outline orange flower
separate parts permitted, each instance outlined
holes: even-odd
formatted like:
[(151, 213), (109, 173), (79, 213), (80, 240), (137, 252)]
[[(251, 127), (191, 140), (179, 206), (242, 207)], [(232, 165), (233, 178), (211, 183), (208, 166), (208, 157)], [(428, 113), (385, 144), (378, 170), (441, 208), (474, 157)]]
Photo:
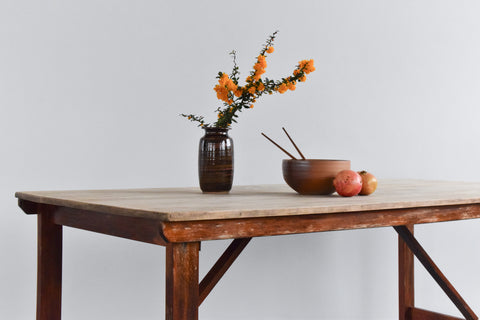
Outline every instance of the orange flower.
[(218, 81), (221, 86), (225, 86), (228, 79), (229, 79), (227, 74), (223, 73), (219, 80), (220, 81)]
[(223, 101), (228, 101), (228, 91), (226, 87), (225, 86), (217, 85), (214, 88), (217, 94), (217, 98)]
[(236, 52), (232, 51), (234, 66), (231, 79), (227, 73), (219, 72), (217, 78), (218, 82), (214, 86), (217, 98), (223, 102), (224, 109), (217, 108), (217, 112), (218, 120), (211, 124), (204, 124), (203, 117), (199, 117), (191, 115), (182, 115), (193, 121), (199, 122), (199, 125), (205, 127), (230, 127), (232, 118), (237, 116), (236, 113), (244, 108), (253, 108), (256, 103), (256, 99), (266, 93), (270, 95), (276, 92), (282, 94), (290, 90), (292, 91), (296, 90), (296, 83), (306, 81), (306, 75), (315, 71), (314, 60), (301, 60), (293, 71), (293, 73), (278, 81), (262, 79), (262, 75), (266, 72), (267, 64), (266, 57), (270, 54), (274, 52), (273, 41), (275, 38), (276, 32), (271, 35), (269, 39), (263, 47), (261, 53), (256, 58), (252, 70), (246, 79), (245, 85), (241, 86), (237, 83), (238, 79), (238, 67), (236, 63)]
[(252, 104), (251, 103), (250, 108), (254, 108), (254, 105)]
[[(261, 76), (261, 75), (265, 73), (265, 70), (264, 70), (267, 66), (266, 60), (264, 55), (259, 55), (257, 59), (257, 64), (256, 62), (253, 68), (255, 71), (254, 75), (253, 76), (253, 80), (257, 81), (260, 80)], [(248, 79), (247, 77), (247, 81), (248, 83)]]
[(277, 91), (282, 94), (288, 90), (288, 88), (286, 84), (284, 83), (283, 83), (278, 87)]
[(314, 62), (314, 60), (312, 59), (310, 60), (303, 60), (299, 62), (299, 68), (304, 70), (303, 71), (307, 74), (308, 74), (311, 72), (315, 71)]
[(315, 66), (314, 68), (314, 64), (313, 60), (310, 60), (305, 69), (305, 73), (309, 74), (310, 73), (316, 70)]
[(257, 60), (259, 65), (264, 69), (267, 67), (266, 59), (264, 55), (259, 55), (261, 56), (258, 56)]
[(234, 91), (234, 95), (237, 97), (241, 97), (243, 93), (243, 91), (239, 88), (238, 88)]
[(237, 86), (231, 79), (227, 78), (226, 82), (226, 86), (229, 91), (235, 91), (237, 88)]
[(256, 71), (253, 77), (253, 80), (258, 81), (260, 80), (261, 76), (261, 75), (265, 73), (265, 70), (264, 69), (260, 69)]

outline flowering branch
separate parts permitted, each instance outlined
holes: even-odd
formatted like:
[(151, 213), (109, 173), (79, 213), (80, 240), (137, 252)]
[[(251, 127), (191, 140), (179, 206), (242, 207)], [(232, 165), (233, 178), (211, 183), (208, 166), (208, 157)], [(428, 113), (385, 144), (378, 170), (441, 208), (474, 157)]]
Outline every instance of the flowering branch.
[(306, 79), (306, 74), (315, 71), (314, 60), (301, 60), (294, 70), (291, 76), (276, 81), (267, 78), (261, 79), (267, 66), (266, 55), (274, 52), (273, 44), (278, 31), (275, 31), (267, 40), (260, 53), (252, 70), (247, 78), (245, 86), (239, 86), (239, 70), (236, 60), (236, 50), (230, 53), (234, 65), (232, 73), (229, 75), (220, 71), (217, 76), (218, 83), (214, 88), (218, 99), (223, 101), (223, 108), (218, 107), (216, 110), (218, 118), (216, 122), (212, 124), (205, 123), (203, 116), (198, 116), (191, 114), (180, 114), (193, 122), (198, 122), (198, 126), (205, 127), (229, 128), (232, 122), (237, 122), (238, 113), (245, 109), (249, 109), (253, 108), (257, 98), (265, 94), (272, 94), (275, 92), (282, 94), (289, 90), (295, 91), (297, 82), (304, 82)]

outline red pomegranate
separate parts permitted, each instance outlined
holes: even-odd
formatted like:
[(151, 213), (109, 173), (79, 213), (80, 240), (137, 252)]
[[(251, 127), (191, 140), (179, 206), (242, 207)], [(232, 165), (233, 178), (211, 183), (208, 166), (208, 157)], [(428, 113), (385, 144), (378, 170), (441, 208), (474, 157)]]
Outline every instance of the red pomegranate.
[(359, 194), (362, 188), (362, 177), (356, 172), (352, 170), (341, 170), (336, 176), (333, 182), (336, 191), (340, 196), (349, 197), (354, 196)]

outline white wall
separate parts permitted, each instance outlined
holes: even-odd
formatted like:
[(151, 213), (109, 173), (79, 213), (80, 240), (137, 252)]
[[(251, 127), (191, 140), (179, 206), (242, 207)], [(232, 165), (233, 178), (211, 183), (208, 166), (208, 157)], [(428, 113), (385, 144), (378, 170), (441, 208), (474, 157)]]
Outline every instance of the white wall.
[[(414, 178), (480, 181), (478, 139), (480, 135), (480, 3), (476, 1), (393, 1), (375, 0), (299, 1), (241, 1), (81, 0), (0, 0), (0, 8), (0, 302), (0, 319), (33, 319), (35, 311), (36, 218), (22, 214), (13, 196), (17, 190), (197, 186), (196, 154), (201, 131), (177, 115), (185, 111), (215, 116), (212, 111), (219, 105), (213, 90), (217, 71), (231, 72), (229, 51), (236, 48), (242, 74), (246, 77), (264, 40), (272, 31), (280, 30), (274, 53), (268, 59), (267, 75), (276, 78), (289, 74), (300, 59), (314, 58), (317, 69), (295, 92), (261, 98), (254, 109), (243, 113), (231, 132), (235, 142), (235, 184), (282, 183), (280, 163), (283, 155), (260, 135), (261, 130), (288, 146), (280, 127), (286, 126), (308, 157), (349, 158), (355, 169), (368, 169), (380, 178)], [(200, 319), (397, 319), (396, 236), (391, 228), (255, 239), (201, 308)], [(64, 260), (64, 319), (160, 319), (164, 313), (164, 248), (77, 230), (65, 229)], [(480, 312), (480, 259), (478, 255), (480, 220), (417, 227), (418, 238), (475, 311)], [(419, 266), (417, 273), (417, 305), (455, 315), (459, 313)], [(201, 249), (201, 272), (205, 272), (226, 246), (225, 242), (206, 242)]]

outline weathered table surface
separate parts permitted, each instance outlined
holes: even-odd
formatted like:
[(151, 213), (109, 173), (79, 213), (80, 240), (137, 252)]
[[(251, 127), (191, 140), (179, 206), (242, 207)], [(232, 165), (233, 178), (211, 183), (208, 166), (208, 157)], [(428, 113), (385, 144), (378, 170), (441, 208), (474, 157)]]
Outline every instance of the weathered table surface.
[(17, 192), (16, 197), (34, 202), (121, 215), (159, 219), (165, 221), (183, 221), (266, 217), (351, 212), (445, 205), (480, 203), (480, 183), (408, 180), (389, 180), (381, 182), (376, 192), (371, 195), (346, 198), (337, 195), (323, 196), (301, 196), (285, 185), (236, 186), (229, 194), (204, 194), (197, 188), (170, 188), (148, 189), (107, 190)]
[[(393, 227), (399, 236), (399, 320), (448, 320), (461, 319), (417, 308), (414, 302), (414, 266), (413, 259), (415, 255), (460, 311), (467, 320), (479, 319), (446, 278), (414, 237), (413, 232), (415, 224), (480, 218), (480, 183), (406, 180), (381, 180), (377, 191), (373, 195), (344, 198), (337, 195), (323, 196), (300, 196), (284, 185), (237, 186), (228, 194), (202, 194), (198, 188), (184, 188), (16, 192), (20, 207), (28, 214), (38, 214), (38, 269), (37, 292), (37, 320), (59, 320), (61, 315), (62, 249), (62, 227), (67, 226), (160, 245), (166, 246), (166, 320), (197, 320), (199, 306), (253, 237), (379, 227)], [(198, 271), (200, 241), (232, 238), (234, 240), (200, 283)]]

